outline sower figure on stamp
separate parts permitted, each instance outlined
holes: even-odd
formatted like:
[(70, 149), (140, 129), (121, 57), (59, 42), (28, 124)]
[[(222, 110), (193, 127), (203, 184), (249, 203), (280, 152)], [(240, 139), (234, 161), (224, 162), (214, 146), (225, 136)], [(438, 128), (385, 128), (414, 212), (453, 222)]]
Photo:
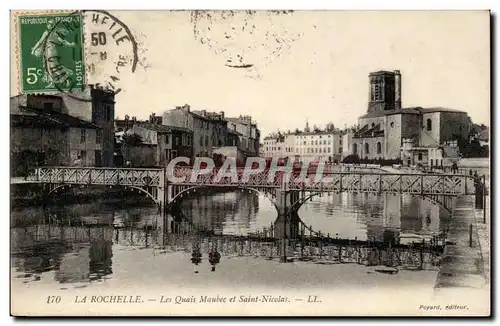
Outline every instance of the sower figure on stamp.
[[(59, 27), (54, 27), (55, 22), (52, 18), (47, 21), (47, 28), (43, 33), (38, 42), (31, 48), (31, 54), (39, 58), (43, 58), (44, 47), (45, 49), (45, 53), (48, 60), (58, 57), (58, 53), (57, 46), (75, 47), (75, 43), (65, 40), (69, 33), (68, 29)], [(70, 81), (68, 79), (74, 72), (63, 65), (58, 66), (57, 73), (51, 76), (47, 70), (46, 63), (42, 60), (44, 75), (43, 79), (46, 84), (47, 82), (47, 88), (54, 87), (54, 82), (60, 84)]]

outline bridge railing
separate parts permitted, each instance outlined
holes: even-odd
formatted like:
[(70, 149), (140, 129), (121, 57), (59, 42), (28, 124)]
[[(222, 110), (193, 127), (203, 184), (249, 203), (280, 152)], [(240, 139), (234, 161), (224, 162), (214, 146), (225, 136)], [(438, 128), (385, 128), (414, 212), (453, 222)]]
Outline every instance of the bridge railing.
[(300, 177), (300, 173), (291, 173), (288, 178), (284, 172), (272, 172), (266, 171), (255, 174), (246, 175), (242, 170), (238, 170), (235, 175), (220, 178), (217, 172), (198, 175), (198, 171), (188, 168), (176, 169), (173, 175), (184, 179), (176, 184), (193, 185), (228, 186), (285, 187), (292, 190), (298, 190), (302, 189), (311, 190), (339, 192), (346, 191), (399, 193), (449, 195), (474, 194), (478, 180), (469, 175), (449, 174), (426, 174), (420, 173), (416, 174), (408, 173), (403, 174), (362, 172), (333, 172), (323, 173), (319, 176), (313, 173)]
[[(207, 174), (199, 174), (197, 170), (189, 168), (177, 168), (172, 172), (176, 179), (167, 181), (167, 183), (178, 185), (221, 187), (269, 187), (273, 188), (284, 187), (290, 190), (311, 190), (337, 192), (349, 191), (354, 192), (376, 192), (405, 193), (425, 195), (454, 195), (474, 194), (480, 180), (469, 175), (451, 174), (409, 174), (354, 172), (331, 172), (320, 175), (310, 174), (302, 176), (296, 172), (291, 173), (287, 176), (284, 172), (275, 172), (265, 171), (254, 174), (238, 170), (233, 175), (229, 174), (223, 177), (216, 170)], [(59, 167), (43, 167), (36, 170), (26, 179), (43, 183), (60, 183), (98, 185), (123, 185), (143, 187), (163, 187), (164, 173), (167, 178), (169, 174), (163, 169), (109, 168)]]
[(163, 169), (129, 169), (103, 168), (69, 167), (46, 167), (41, 168), (37, 168), (32, 174), (28, 175), (27, 180), (32, 181), (37, 181), (41, 183), (63, 183), (74, 184), (97, 185), (116, 185), (141, 186), (160, 186), (161, 180), (163, 173)]

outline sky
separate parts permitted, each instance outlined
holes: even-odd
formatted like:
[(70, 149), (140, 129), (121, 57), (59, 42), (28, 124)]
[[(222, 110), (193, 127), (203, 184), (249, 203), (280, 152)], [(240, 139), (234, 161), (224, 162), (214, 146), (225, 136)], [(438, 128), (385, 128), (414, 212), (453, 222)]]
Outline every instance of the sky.
[[(301, 11), (282, 13), (259, 11), (255, 13), (240, 12), (228, 13), (215, 12), (198, 14), (195, 18), (189, 11), (109, 11), (129, 27), (138, 44), (139, 63), (135, 72), (122, 73), (119, 87), (123, 88), (116, 98), (116, 116), (123, 118), (125, 114), (146, 119), (152, 111), (157, 115), (178, 105), (189, 104), (195, 110), (224, 111), (226, 116), (250, 115), (256, 120), (263, 136), (271, 132), (303, 128), (307, 119), (310, 125), (322, 126), (331, 121), (337, 128), (356, 124), (358, 117), (366, 113), (368, 101), (368, 73), (379, 70), (400, 70), (402, 77), (402, 107), (420, 106), (424, 107), (439, 106), (466, 111), (475, 123), (489, 124), (490, 102), (490, 74), (489, 13), (485, 11), (357, 11)], [(98, 71), (97, 80), (107, 74), (107, 67)], [(11, 95), (16, 95), (17, 90), (14, 86)], [(116, 47), (108, 51), (119, 51)], [(13, 86), (17, 77), (13, 75)]]

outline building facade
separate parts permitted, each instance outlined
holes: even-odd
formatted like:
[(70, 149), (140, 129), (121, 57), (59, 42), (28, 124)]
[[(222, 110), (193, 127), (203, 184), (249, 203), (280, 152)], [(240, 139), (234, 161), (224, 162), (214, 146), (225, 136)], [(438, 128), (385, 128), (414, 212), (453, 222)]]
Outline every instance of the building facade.
[(193, 156), (212, 156), (213, 150), (219, 148), (227, 146), (236, 146), (248, 156), (255, 156), (259, 154), (260, 134), (256, 123), (252, 121), (250, 116), (241, 116), (238, 118), (226, 118), (224, 112), (208, 112), (205, 110), (191, 110), (190, 105), (184, 105), (163, 113), (163, 124), (167, 126), (177, 127), (189, 129), (193, 132)]
[(252, 121), (251, 116), (241, 116), (241, 115), (237, 118), (227, 118), (227, 128), (231, 130), (240, 134), (240, 149), (244, 152), (249, 156), (259, 156), (260, 150), (260, 130), (259, 130), (256, 122)]
[(211, 156), (214, 143), (218, 141), (220, 137), (215, 137), (219, 123), (214, 123), (213, 120), (208, 117), (205, 110), (201, 111), (192, 111), (189, 105), (184, 105), (168, 111), (164, 112), (163, 119), (163, 125), (190, 129), (193, 133), (193, 156)]
[(343, 153), (343, 136), (345, 132), (337, 129), (327, 130), (320, 130), (315, 127), (315, 131), (310, 131), (306, 123), (305, 131), (296, 130), (294, 133), (274, 134), (264, 138), (263, 153), (264, 157), (279, 158), (293, 158), (298, 157), (301, 162), (306, 163), (323, 161), (326, 162), (333, 162), (340, 161)]
[[(54, 112), (88, 122), (101, 128), (100, 141), (100, 157), (95, 157), (91, 160), (94, 161), (96, 166), (113, 166), (114, 146), (114, 120), (115, 108), (114, 93), (92, 85), (90, 85), (83, 90), (72, 92), (72, 97), (66, 93), (55, 93), (51, 95), (46, 94), (42, 95), (32, 95), (22, 94), (15, 97), (11, 98), (11, 113), (18, 107), (26, 107), (42, 109)], [(78, 98), (88, 99), (90, 100), (82, 100)]]
[(52, 95), (30, 95), (11, 98), (11, 164), (14, 174), (25, 173), (27, 167), (48, 165), (53, 166), (70, 166), (79, 161), (78, 166), (99, 166), (102, 148), (102, 135), (101, 128), (97, 125), (64, 113), (63, 99)]
[[(135, 134), (140, 136), (141, 142), (124, 151), (124, 160), (129, 160), (133, 166), (166, 166), (173, 159), (180, 156), (192, 158), (192, 144), (193, 138), (192, 133), (189, 129), (178, 127), (167, 126), (155, 123), (137, 122), (126, 132), (129, 134)], [(140, 154), (149, 159), (144, 159), (137, 156)]]
[(277, 134), (270, 135), (264, 138), (264, 144), (263, 153), (264, 157), (275, 158), (282, 158), (286, 157), (285, 144), (285, 136), (279, 133)]
[(100, 127), (102, 132), (101, 141), (102, 146), (101, 161), (97, 166), (110, 167), (114, 166), (114, 156), (115, 150), (114, 146), (115, 142), (114, 126), (115, 114), (115, 106), (114, 93), (100, 88), (91, 87), (91, 93), (92, 117), (91, 122)]

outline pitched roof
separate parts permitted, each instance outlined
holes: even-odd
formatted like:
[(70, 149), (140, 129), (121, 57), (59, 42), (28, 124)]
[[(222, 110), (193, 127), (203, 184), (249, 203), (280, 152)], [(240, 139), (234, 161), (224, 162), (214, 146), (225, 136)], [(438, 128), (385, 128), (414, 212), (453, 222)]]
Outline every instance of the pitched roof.
[(47, 117), (39, 115), (32, 115), (14, 114), (10, 114), (10, 123), (11, 127), (43, 127), (62, 128), (66, 128), (67, 126), (57, 120)]
[(366, 114), (358, 118), (372, 118), (396, 114), (420, 114), (420, 111), (413, 108), (403, 108), (405, 109), (395, 110), (374, 111), (373, 111)]
[(431, 107), (427, 108), (417, 107), (411, 107), (409, 108), (403, 108), (398, 110), (394, 110), (376, 111), (370, 112), (360, 117), (361, 118), (370, 118), (379, 117), (387, 115), (402, 114), (420, 114), (440, 112), (446, 112), (461, 113), (466, 114), (466, 112), (458, 110), (441, 107)]
[(394, 71), (390, 71), (380, 70), (378, 71), (371, 72), (369, 73), (370, 77), (372, 75), (376, 75), (389, 74), (394, 75), (395, 73)]
[(192, 133), (190, 129), (182, 127), (171, 126), (167, 125), (157, 124), (142, 122), (137, 122), (136, 125), (143, 128), (161, 133), (168, 133), (174, 131), (180, 131)]
[(150, 123), (144, 122), (138, 122), (134, 125), (136, 125), (143, 128), (161, 133), (166, 133), (170, 132), (170, 130), (168, 126), (164, 125)]
[(238, 136), (242, 135), (242, 134), (238, 132), (231, 129), (228, 129), (227, 132), (229, 134), (238, 135)]
[(427, 113), (442, 112), (461, 113), (466, 114), (466, 112), (459, 110), (442, 107), (431, 107), (427, 108), (421, 108), (423, 113)]
[[(70, 127), (90, 129), (102, 129), (97, 125), (92, 123), (66, 114), (54, 111), (49, 111), (41, 109), (30, 107), (21, 106), (19, 107), (28, 114), (12, 114), (11, 117), (16, 120), (14, 122), (19, 126), (22, 124), (29, 123), (42, 124), (46, 126), (63, 127)], [(18, 116), (23, 116), (26, 118), (21, 118)]]
[(380, 124), (378, 124), (373, 127), (368, 127), (368, 125), (363, 126), (360, 130), (355, 133), (353, 137), (356, 138), (376, 137), (380, 137), (384, 135), (384, 130), (382, 130)]

